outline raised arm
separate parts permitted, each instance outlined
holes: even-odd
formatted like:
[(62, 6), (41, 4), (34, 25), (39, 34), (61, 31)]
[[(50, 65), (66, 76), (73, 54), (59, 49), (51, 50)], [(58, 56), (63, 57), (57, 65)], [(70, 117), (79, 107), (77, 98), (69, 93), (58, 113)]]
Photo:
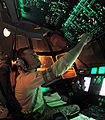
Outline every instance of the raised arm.
[(47, 70), (44, 72), (46, 73), (45, 78), (45, 82), (49, 82), (52, 81), (53, 83), (54, 79), (54, 78), (58, 77), (63, 74), (68, 70), (78, 57), (80, 54), (83, 48), (92, 38), (92, 36), (88, 34), (83, 34), (81, 38), (81, 42), (79, 43), (71, 50), (65, 55), (63, 56), (57, 61)]
[(78, 57), (80, 54), (84, 46), (84, 44), (80, 42), (79, 44), (78, 44), (71, 50), (65, 55), (60, 58), (57, 62), (54, 62), (56, 63), (52, 65), (51, 68), (52, 69), (54, 74), (57, 76), (59, 76), (65, 73), (72, 65)]

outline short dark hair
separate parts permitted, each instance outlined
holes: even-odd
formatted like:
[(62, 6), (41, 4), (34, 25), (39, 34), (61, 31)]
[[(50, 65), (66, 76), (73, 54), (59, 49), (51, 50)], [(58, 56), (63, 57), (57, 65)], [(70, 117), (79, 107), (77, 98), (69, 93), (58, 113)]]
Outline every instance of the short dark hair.
[(17, 56), (18, 58), (22, 58), (23, 54), (24, 51), (32, 48), (26, 47), (22, 48), (20, 48), (17, 52)]
[(24, 59), (23, 54), (25, 53), (22, 53), (26, 50), (32, 49), (28, 47), (23, 47), (25, 48), (20, 48), (17, 52), (17, 56), (18, 58), (23, 60), (26, 65), (27, 69), (29, 66), (28, 62)]

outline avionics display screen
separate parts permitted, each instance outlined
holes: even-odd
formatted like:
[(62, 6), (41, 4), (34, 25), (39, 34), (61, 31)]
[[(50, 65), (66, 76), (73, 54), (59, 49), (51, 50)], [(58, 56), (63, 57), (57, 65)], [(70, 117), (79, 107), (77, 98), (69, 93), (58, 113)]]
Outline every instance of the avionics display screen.
[(91, 79), (91, 77), (84, 77), (84, 91), (88, 92), (90, 87)]
[(95, 67), (91, 69), (91, 74), (97, 74), (97, 67)]
[(105, 74), (105, 66), (101, 67), (99, 67), (98, 74)]

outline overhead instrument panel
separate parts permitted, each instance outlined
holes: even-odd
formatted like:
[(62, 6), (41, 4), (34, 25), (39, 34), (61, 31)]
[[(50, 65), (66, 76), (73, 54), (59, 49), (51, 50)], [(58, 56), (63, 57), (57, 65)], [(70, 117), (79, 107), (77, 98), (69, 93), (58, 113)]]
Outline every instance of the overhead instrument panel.
[(102, 0), (80, 0), (80, 2), (76, 5), (74, 7), (72, 11), (70, 11), (69, 16), (66, 21), (62, 24), (62, 26), (61, 30), (65, 33), (65, 37), (68, 39), (72, 40), (76, 38), (75, 37), (79, 36), (79, 34), (87, 32), (90, 32), (94, 34), (95, 36), (98, 32), (102, 32), (103, 28), (104, 25), (105, 27), (105, 6), (102, 5), (105, 5)]
[[(79, 0), (75, 0), (72, 2), (69, 1), (71, 0), (15, 0), (16, 10), (17, 8), (18, 17), (20, 17), (20, 16), (24, 18), (29, 19), (34, 22), (37, 23), (39, 23), (39, 25), (47, 25), (48, 27), (52, 27), (53, 30), (56, 26), (56, 28), (60, 28), (62, 27), (62, 23), (64, 23), (69, 16), (70, 10), (72, 10), (73, 6), (79, 2)], [(44, 23), (41, 23), (42, 22)]]
[(74, 1), (68, 0), (15, 0), (15, 5), (17, 10), (18, 18), (23, 18), (31, 21), (41, 26), (41, 25), (49, 28), (53, 30), (58, 29), (62, 31), (67, 39), (71, 41), (72, 41), (76, 38), (80, 36), (79, 35), (85, 32), (92, 32), (95, 36), (98, 32), (102, 32), (104, 25), (105, 27), (104, 15), (105, 11), (104, 0), (72, 0)]
[(103, 31), (105, 25), (104, 16), (105, 11), (104, 0), (64, 0), (15, 0), (15, 4), (17, 12), (18, 18), (23, 18), (31, 21), (41, 26), (47, 27), (53, 30), (58, 29), (62, 31), (67, 39), (71, 41), (75, 40), (75, 38), (79, 37), (79, 35), (85, 32), (91, 32), (95, 35), (100, 32), (104, 32)]

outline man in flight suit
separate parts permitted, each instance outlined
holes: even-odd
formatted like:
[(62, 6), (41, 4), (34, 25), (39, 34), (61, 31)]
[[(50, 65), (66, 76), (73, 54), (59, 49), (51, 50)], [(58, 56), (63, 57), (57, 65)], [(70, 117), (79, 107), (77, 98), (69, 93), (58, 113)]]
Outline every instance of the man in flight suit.
[[(22, 111), (26, 113), (29, 113), (37, 110), (38, 111), (42, 110), (44, 105), (43, 94), (41, 87), (41, 85), (45, 83), (54, 82), (56, 79), (58, 77), (65, 73), (71, 66), (73, 64), (80, 54), (85, 45), (92, 39), (92, 35), (88, 34), (83, 34), (81, 37), (81, 41), (71, 50), (65, 55), (63, 56), (51, 66), (51, 67), (44, 71), (37, 71), (37, 69), (41, 64), (40, 59), (39, 61), (38, 57), (32, 49), (26, 48), (22, 48), (18, 50), (18, 55), (17, 66), (21, 68), (23, 72), (17, 77), (16, 83), (15, 94), (18, 101), (22, 107)], [(74, 110), (72, 104), (71, 107), (69, 110), (69, 113), (71, 110), (71, 114)], [(76, 105), (74, 105), (74, 108), (77, 109), (78, 112), (79, 108), (77, 105)], [(61, 109), (61, 112), (63, 112), (63, 109)], [(47, 110), (50, 111), (50, 110), (51, 109)], [(66, 114), (67, 116), (67, 111)]]

